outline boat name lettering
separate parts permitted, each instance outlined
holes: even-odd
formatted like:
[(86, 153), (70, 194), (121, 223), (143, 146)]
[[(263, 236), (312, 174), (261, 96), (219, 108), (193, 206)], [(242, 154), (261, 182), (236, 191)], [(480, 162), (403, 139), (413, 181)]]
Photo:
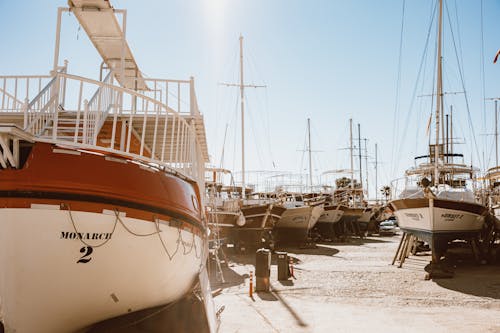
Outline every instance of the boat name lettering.
[(405, 214), (407, 217), (412, 219), (413, 220), (418, 221), (422, 218), (423, 218), (422, 214), (414, 213), (405, 213)]
[(61, 239), (90, 240), (106, 240), (111, 238), (112, 234), (113, 233), (99, 233), (77, 232), (69, 232), (61, 231)]
[(461, 218), (465, 215), (461, 214), (456, 214), (447, 213), (443, 214), (440, 214), (442, 215), (440, 216), (448, 221), (454, 221), (452, 220), (463, 219)]

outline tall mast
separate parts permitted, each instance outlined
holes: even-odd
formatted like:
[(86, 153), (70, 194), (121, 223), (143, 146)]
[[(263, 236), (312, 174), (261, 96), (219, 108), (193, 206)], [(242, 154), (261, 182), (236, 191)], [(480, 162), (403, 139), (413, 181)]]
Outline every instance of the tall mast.
[(436, 122), (435, 129), (436, 133), (435, 138), (434, 165), (434, 184), (436, 187), (439, 183), (439, 173), (438, 164), (439, 154), (440, 120), (442, 109), (442, 100), (443, 96), (442, 89), (442, 27), (442, 11), (443, 7), (442, 0), (440, 0), (439, 5), (438, 35), (437, 38), (437, 71), (436, 112)]
[(499, 165), (498, 156), (498, 117), (497, 100), (495, 100), (495, 140), (496, 158), (496, 162), (495, 166), (497, 166)]
[[(446, 157), (445, 159), (446, 163), (449, 163), (449, 115), (444, 116), (446, 117), (446, 136), (445, 143), (446, 141), (445, 148)], [(453, 159), (452, 157), (452, 161), (453, 163)]]
[(453, 156), (453, 105), (450, 105), (450, 152)]
[(377, 149), (378, 151), (377, 143), (375, 143), (375, 199), (378, 204), (378, 166), (377, 153), (378, 155)]
[(355, 189), (354, 188), (354, 172), (353, 153), (353, 143), (352, 124), (352, 119), (349, 120), (350, 124), (350, 164), (351, 182), (351, 190)]
[[(358, 146), (359, 164), (359, 173), (360, 179), (359, 179), (361, 187), (362, 190), (363, 189), (362, 170), (362, 163), (361, 144), (361, 140), (360, 129), (360, 125), (358, 122)], [(363, 195), (363, 191), (361, 190), (361, 198)]]
[(367, 143), (368, 139), (366, 138), (364, 138), (364, 151), (365, 157), (364, 155), (365, 163), (365, 176), (366, 174), (365, 182), (365, 186), (368, 199), (369, 197), (369, 184), (368, 177), (369, 179), (368, 168), (368, 152)]
[(242, 163), (242, 199), (245, 199), (245, 189), (246, 185), (245, 180), (245, 131), (244, 133), (245, 126), (244, 119), (245, 121), (244, 112), (244, 88), (247, 87), (256, 88), (267, 87), (263, 85), (244, 85), (243, 58), (243, 36), (240, 35), (239, 41), (240, 47), (240, 81), (238, 84), (232, 83), (219, 83), (225, 86), (240, 87), (241, 111), (241, 139), (242, 149), (241, 153), (242, 153), (241, 159)]
[(240, 43), (240, 91), (241, 113), (241, 134), (242, 156), (241, 155), (242, 163), (242, 199), (245, 199), (246, 194), (245, 189), (246, 186), (245, 181), (245, 148), (244, 115), (244, 83), (243, 60), (243, 36), (240, 35), (239, 41)]
[(310, 123), (310, 118), (308, 118), (307, 121), (308, 142), (308, 146), (309, 162), (309, 181), (310, 191), (312, 194), (312, 167), (311, 148), (311, 142)]

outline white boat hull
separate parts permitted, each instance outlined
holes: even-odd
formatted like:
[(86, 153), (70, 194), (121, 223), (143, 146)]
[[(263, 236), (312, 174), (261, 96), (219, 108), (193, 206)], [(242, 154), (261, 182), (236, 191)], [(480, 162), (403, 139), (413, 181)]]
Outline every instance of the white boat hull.
[[(161, 221), (157, 223), (121, 216), (121, 224), (113, 211), (102, 214), (76, 211), (59, 210), (57, 206), (48, 206), (44, 209), (22, 208), (0, 208), (0, 318), (4, 324), (7, 332), (72, 332), (102, 320), (146, 308), (172, 302), (189, 292), (202, 265), (206, 246), (201, 238), (193, 233), (170, 226), (168, 222)], [(78, 240), (78, 232), (83, 239)], [(157, 233), (157, 225), (161, 232)]]
[(394, 214), (396, 215), (400, 228), (404, 231), (415, 235), (419, 238), (428, 242), (433, 251), (437, 253), (437, 257), (445, 252), (447, 247), (447, 243), (455, 239), (471, 239), (477, 236), (482, 229), (487, 211), (485, 207), (478, 204), (471, 203), (432, 199), (403, 199), (394, 201), (391, 204), (395, 210)]
[(289, 208), (284, 212), (280, 220), (275, 227), (277, 229), (298, 229), (309, 230), (314, 227), (324, 210), (322, 205), (317, 206), (305, 206)]
[(451, 233), (474, 232), (480, 232), (484, 222), (484, 217), (477, 214), (469, 213), (462, 211), (433, 207), (426, 207), (424, 208), (415, 208), (400, 210), (395, 212), (400, 228), (405, 229), (430, 233)]

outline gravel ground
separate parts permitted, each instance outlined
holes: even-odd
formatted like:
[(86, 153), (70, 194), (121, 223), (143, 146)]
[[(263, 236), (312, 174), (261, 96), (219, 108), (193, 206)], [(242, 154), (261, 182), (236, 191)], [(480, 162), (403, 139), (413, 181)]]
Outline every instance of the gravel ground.
[(317, 249), (284, 248), (294, 260), (294, 278), (287, 281), (277, 281), (277, 268), (274, 254), (271, 269), (271, 292), (254, 293), (253, 298), (249, 297), (249, 273), (254, 270), (255, 254), (239, 255), (226, 252), (229, 266), (222, 269), (225, 283), (221, 283), (219, 277), (211, 270), (212, 289), (222, 288), (221, 293), (214, 299), (218, 309), (222, 307), (220, 332), (459, 332), (500, 332), (500, 263), (479, 266), (473, 262), (470, 250), (461, 248), (452, 250), (455, 275), (452, 279), (425, 280), (424, 267), (431, 261), (428, 253), (409, 257), (402, 268), (390, 265), (401, 237), (371, 237), (364, 240), (352, 240), (348, 243), (318, 244)]

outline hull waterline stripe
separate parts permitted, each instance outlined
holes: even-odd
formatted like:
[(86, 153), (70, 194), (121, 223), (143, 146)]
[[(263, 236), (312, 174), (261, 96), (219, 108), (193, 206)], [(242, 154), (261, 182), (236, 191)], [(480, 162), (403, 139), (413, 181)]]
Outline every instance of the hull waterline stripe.
[(206, 231), (204, 226), (198, 221), (187, 215), (183, 214), (167, 209), (131, 201), (119, 199), (103, 197), (99, 196), (56, 192), (30, 191), (0, 191), (0, 198), (23, 198), (42, 199), (78, 201), (106, 204), (130, 208), (173, 217), (173, 218), (180, 219), (204, 232)]

